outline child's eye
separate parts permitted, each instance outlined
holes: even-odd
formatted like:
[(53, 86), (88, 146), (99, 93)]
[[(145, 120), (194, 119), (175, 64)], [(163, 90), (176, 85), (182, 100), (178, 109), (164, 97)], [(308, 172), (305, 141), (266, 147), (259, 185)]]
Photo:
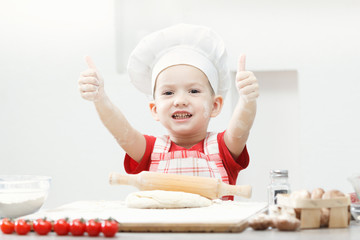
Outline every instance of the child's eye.
[(164, 91), (162, 95), (172, 95), (174, 93), (171, 91)]
[(198, 93), (200, 93), (200, 91), (196, 89), (191, 89), (189, 92), (193, 94)]

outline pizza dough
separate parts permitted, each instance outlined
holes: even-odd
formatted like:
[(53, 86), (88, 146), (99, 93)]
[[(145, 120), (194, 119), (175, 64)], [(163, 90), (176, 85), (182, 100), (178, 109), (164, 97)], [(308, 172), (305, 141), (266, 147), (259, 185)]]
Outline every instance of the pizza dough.
[(127, 207), (131, 208), (154, 209), (159, 209), (163, 208), (167, 209), (180, 208), (187, 208), (206, 207), (212, 205), (212, 200), (208, 199), (197, 194), (188, 193), (184, 192), (168, 191), (158, 190), (151, 191), (145, 191), (135, 192), (128, 195), (125, 201)]

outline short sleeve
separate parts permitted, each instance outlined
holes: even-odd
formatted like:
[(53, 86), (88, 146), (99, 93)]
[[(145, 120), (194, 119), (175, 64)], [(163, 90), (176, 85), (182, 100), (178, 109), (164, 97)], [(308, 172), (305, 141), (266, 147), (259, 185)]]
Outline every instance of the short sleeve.
[(224, 139), (224, 135), (225, 131), (218, 134), (217, 138), (219, 146), (219, 151), (221, 156), (223, 160), (224, 166), (228, 174), (229, 178), (229, 183), (234, 185), (236, 182), (238, 174), (240, 171), (248, 167), (249, 163), (249, 156), (246, 145), (245, 146), (242, 152), (237, 159), (234, 159), (231, 154), (226, 145)]
[(144, 135), (146, 142), (146, 147), (145, 152), (140, 162), (138, 163), (127, 154), (125, 155), (124, 164), (125, 171), (129, 174), (135, 174), (139, 173), (143, 171), (148, 171), (150, 166), (151, 159), (151, 155), (155, 143), (156, 137), (152, 136)]

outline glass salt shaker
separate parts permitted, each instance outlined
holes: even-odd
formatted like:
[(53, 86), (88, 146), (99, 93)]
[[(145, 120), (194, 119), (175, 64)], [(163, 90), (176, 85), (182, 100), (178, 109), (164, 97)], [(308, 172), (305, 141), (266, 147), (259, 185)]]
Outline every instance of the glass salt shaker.
[(288, 181), (288, 170), (271, 170), (270, 173), (270, 178), (271, 182), (269, 186), (268, 187), (268, 200), (269, 206), (277, 204), (277, 199), (276, 195), (279, 194), (285, 194), (290, 193), (290, 185)]

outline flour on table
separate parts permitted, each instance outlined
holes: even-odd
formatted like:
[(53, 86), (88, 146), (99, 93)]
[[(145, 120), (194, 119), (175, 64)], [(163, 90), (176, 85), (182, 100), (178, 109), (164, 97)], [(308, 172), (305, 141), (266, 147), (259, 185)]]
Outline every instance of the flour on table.
[(145, 191), (135, 192), (128, 195), (126, 199), (126, 206), (130, 208), (155, 209), (161, 209), (166, 208), (164, 209), (183, 208), (190, 208), (207, 207), (213, 204), (211, 200), (201, 196), (197, 194), (188, 193), (184, 192), (168, 191), (158, 190), (151, 191)]

